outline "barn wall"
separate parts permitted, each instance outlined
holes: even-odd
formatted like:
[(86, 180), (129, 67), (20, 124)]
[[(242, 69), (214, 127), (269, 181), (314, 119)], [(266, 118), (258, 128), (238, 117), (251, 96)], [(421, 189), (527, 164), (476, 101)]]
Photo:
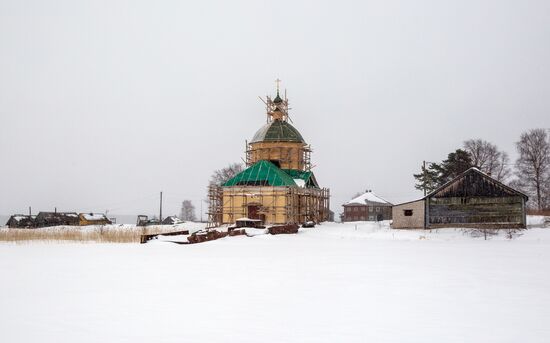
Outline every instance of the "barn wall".
[(504, 197), (451, 197), (441, 198), (433, 197), (428, 199), (429, 204), (428, 209), (429, 227), (441, 227), (445, 226), (466, 227), (473, 225), (480, 226), (489, 226), (496, 227), (500, 226), (515, 227), (521, 227), (525, 226), (525, 219), (523, 199), (521, 196), (508, 196)]
[[(394, 205), (392, 209), (392, 217), (393, 219), (392, 228), (397, 229), (423, 229), (425, 225), (425, 202), (424, 199), (412, 202), (398, 205)], [(413, 216), (405, 216), (404, 214), (405, 210), (413, 210)]]

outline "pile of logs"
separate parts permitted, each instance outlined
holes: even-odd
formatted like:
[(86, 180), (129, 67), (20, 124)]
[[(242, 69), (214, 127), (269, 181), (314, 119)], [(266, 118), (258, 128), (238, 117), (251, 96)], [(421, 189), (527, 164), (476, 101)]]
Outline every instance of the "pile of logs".
[[(229, 231), (220, 231), (212, 229), (201, 230), (193, 233), (187, 237), (187, 242), (176, 242), (180, 244), (192, 244), (206, 242), (229, 236), (247, 235), (246, 228), (230, 228)], [(272, 226), (268, 228), (268, 233), (273, 235), (284, 234), (296, 234), (300, 227), (296, 224), (288, 224), (284, 225)], [(185, 230), (186, 231), (180, 231), (161, 234), (141, 235), (141, 243), (145, 243), (161, 235), (165, 236), (189, 234), (189, 231)]]
[(246, 231), (243, 227), (243, 229), (233, 229), (228, 231), (228, 235), (231, 236), (246, 235)]
[(189, 242), (191, 244), (204, 242), (214, 240), (228, 236), (228, 232), (224, 232), (215, 230), (201, 230), (192, 234), (187, 238)]
[(296, 224), (286, 224), (288, 225), (273, 226), (268, 228), (268, 232), (273, 235), (282, 234), (294, 234), (298, 232), (299, 226)]

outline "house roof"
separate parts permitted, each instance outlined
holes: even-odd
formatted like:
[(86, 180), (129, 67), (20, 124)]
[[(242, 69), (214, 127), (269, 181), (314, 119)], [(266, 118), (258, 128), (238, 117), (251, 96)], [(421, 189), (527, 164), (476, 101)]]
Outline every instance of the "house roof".
[(373, 192), (372, 191), (368, 191), (358, 196), (347, 202), (344, 206), (349, 205), (365, 205), (371, 203), (376, 203), (381, 204), (392, 205), (391, 203), (382, 198), (378, 196)]
[(78, 218), (78, 214), (74, 212), (39, 212), (37, 216), (40, 217), (52, 217), (50, 218), (59, 217), (67, 217)]
[(250, 143), (263, 142), (296, 142), (305, 143), (305, 141), (297, 129), (292, 126), (291, 124), (286, 121), (280, 120), (274, 120), (266, 124), (259, 129), (255, 134), (250, 142)]
[(261, 160), (238, 174), (223, 184), (223, 186), (236, 186), (240, 185), (263, 186), (297, 186), (293, 178), (269, 161)]

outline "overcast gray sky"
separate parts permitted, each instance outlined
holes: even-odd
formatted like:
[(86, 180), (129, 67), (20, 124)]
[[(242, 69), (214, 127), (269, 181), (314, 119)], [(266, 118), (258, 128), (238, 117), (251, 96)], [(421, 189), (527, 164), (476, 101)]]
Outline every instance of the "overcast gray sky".
[(288, 90), (293, 122), (314, 149), (313, 159), (318, 182), (332, 190), (332, 209), (339, 213), (341, 204), (358, 191), (368, 188), (396, 203), (417, 197), (412, 173), (418, 171), (422, 160), (440, 161), (466, 139), (483, 137), (516, 157), (514, 143), (524, 129), (550, 126), (550, 1), (160, 1), (0, 1), (0, 214), (43, 210), (109, 211), (118, 214), (157, 213), (158, 190), (165, 191), (165, 214), (177, 214), (182, 199), (192, 199), (198, 209), (212, 171), (244, 157), (244, 144), (265, 121), (264, 106), (256, 96), (273, 94), (277, 77)]

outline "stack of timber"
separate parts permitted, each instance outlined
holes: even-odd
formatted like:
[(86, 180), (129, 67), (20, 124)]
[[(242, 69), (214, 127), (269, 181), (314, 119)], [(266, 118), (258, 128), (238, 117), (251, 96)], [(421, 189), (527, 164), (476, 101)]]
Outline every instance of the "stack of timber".
[(289, 224), (285, 225), (273, 226), (268, 228), (268, 232), (273, 235), (282, 234), (294, 234), (298, 233), (299, 227), (297, 224)]
[(187, 238), (190, 244), (200, 243), (208, 241), (214, 240), (228, 236), (229, 234), (228, 232), (224, 232), (215, 230), (202, 230), (196, 232), (192, 234)]

